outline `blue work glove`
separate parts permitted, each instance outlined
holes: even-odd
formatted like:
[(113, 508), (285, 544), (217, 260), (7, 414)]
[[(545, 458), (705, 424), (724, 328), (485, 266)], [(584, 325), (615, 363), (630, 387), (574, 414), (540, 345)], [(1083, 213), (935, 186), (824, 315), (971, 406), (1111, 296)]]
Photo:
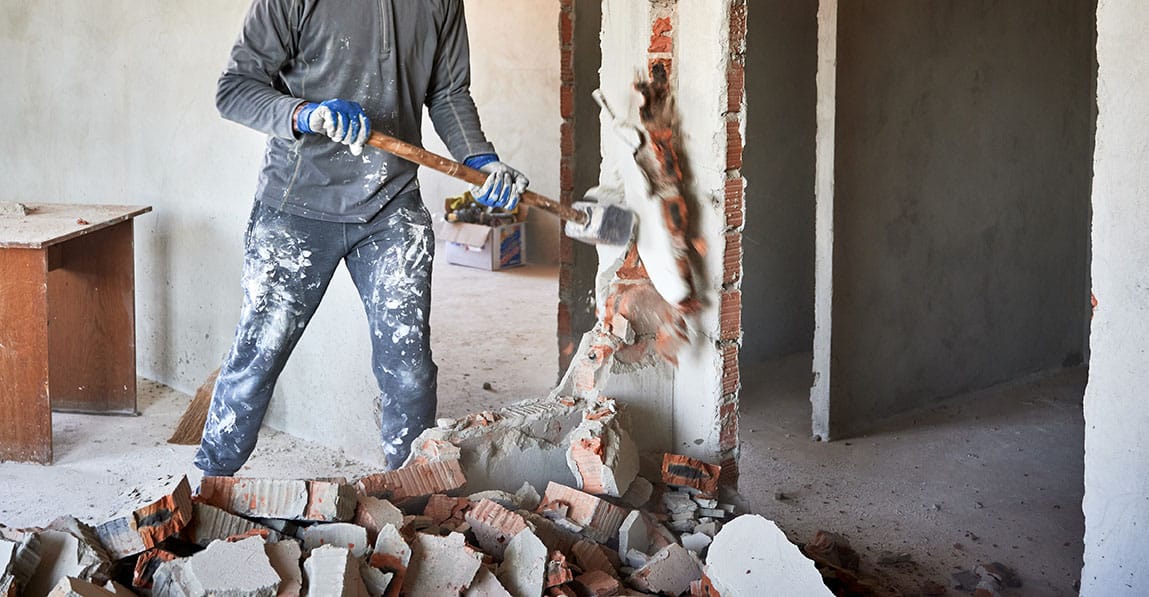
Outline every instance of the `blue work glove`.
[(357, 156), (361, 154), (364, 146), (370, 134), (371, 124), (359, 103), (340, 99), (331, 99), (318, 104), (309, 102), (299, 111), (296, 120), (296, 128), (301, 132), (307, 134), (325, 134), (332, 140), (349, 146), (352, 154)]
[(464, 162), (467, 166), (481, 171), (489, 175), (482, 187), (474, 187), (471, 191), (472, 197), (481, 204), (491, 207), (502, 208), (510, 212), (516, 208), (522, 194), (528, 187), (529, 181), (525, 175), (500, 161), (496, 154), (484, 154), (469, 158)]

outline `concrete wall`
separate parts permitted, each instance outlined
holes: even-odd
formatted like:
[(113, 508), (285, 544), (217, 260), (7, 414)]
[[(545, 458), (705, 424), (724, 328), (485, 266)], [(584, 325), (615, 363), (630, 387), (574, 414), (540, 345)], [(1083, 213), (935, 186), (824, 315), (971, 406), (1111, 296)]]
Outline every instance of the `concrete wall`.
[(1145, 68), (1149, 50), (1149, 5), (1139, 0), (1100, 0), (1097, 15), (1099, 77), (1097, 86), (1099, 111), (1093, 185), (1093, 288), (1099, 303), (1092, 325), (1090, 374), (1085, 400), (1086, 437), (1084, 510), (1086, 522), (1085, 555), (1081, 594), (1090, 597), (1132, 596), (1149, 594), (1149, 442), (1146, 438), (1149, 420), (1145, 389), (1149, 383), (1149, 358), (1145, 347), (1149, 332), (1149, 247), (1145, 232), (1149, 227), (1149, 126), (1144, 106), (1149, 105), (1149, 77)]
[(763, 0), (749, 5), (746, 65), (747, 103), (746, 145), (743, 170), (747, 179), (746, 200), (746, 223), (744, 232), (743, 325), (745, 332), (741, 355), (742, 363), (752, 364), (796, 352), (810, 352), (813, 340), (814, 274), (815, 77), (817, 65), (817, 0)]
[[(9, 131), (0, 137), (0, 176), (5, 182), (1, 198), (26, 201), (150, 204), (156, 209), (137, 224), (137, 269), (138, 357), (140, 374), (186, 391), (194, 390), (227, 350), (240, 306), (241, 243), (264, 143), (261, 135), (219, 119), (214, 106), (215, 83), (240, 24), (248, 2), (211, 0), (195, 3), (160, 1), (7, 0), (0, 15), (0, 104), (5, 107)], [(537, 190), (552, 194), (557, 191), (558, 95), (557, 3), (528, 0), (467, 0), (474, 61), (474, 89), (487, 132), (507, 161), (529, 173)], [(370, 350), (361, 306), (346, 273), (341, 270), (283, 377), (268, 422), (274, 426), (370, 458), (376, 456), (377, 430), (372, 403), (376, 393), (369, 366)], [(553, 256), (552, 235), (542, 224), (533, 229), (535, 258)], [(447, 185), (430, 177), (424, 181), (429, 204)]]
[(1040, 2), (981, 1), (858, 0), (841, 4), (838, 17), (833, 276), (832, 404), (830, 425), (835, 436), (864, 426), (867, 420), (1023, 374), (1082, 362), (1088, 299), (1088, 240), (1090, 165), (1093, 123), (1093, 4), (1076, 0)]
[[(692, 344), (680, 353), (678, 369), (664, 363), (627, 373), (617, 372), (603, 392), (626, 403), (639, 427), (635, 435), (641, 449), (649, 451), (672, 450), (713, 461), (720, 461), (720, 402), (722, 398), (723, 364), (720, 349), (719, 292), (722, 288), (725, 221), (723, 202), (727, 179), (727, 77), (731, 56), (729, 43), (731, 29), (730, 4), (711, 0), (679, 0), (675, 5), (672, 84), (681, 120), (682, 154), (692, 175), (685, 193), (696, 207), (694, 227), (710, 248), (705, 257), (704, 273), (696, 279), (698, 292), (707, 305), (694, 321)], [(602, 48), (601, 89), (616, 111), (628, 105), (635, 75), (647, 71), (647, 53), (653, 20), (652, 2), (628, 0), (604, 0), (602, 12)], [(603, 178), (617, 175), (616, 161), (626, 158), (609, 129), (603, 128)]]

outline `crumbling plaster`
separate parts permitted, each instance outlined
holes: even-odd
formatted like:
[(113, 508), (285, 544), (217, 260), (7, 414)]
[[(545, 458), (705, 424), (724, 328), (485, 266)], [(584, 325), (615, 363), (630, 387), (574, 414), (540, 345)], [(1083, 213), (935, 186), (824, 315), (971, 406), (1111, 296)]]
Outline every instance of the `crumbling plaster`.
[(1099, 74), (1097, 86), (1098, 116), (1093, 187), (1093, 290), (1099, 302), (1092, 321), (1090, 375), (1085, 397), (1085, 555), (1081, 595), (1092, 597), (1148, 594), (1149, 590), (1149, 455), (1149, 413), (1145, 398), (1149, 375), (1146, 341), (1149, 336), (1149, 251), (1145, 230), (1149, 229), (1149, 123), (1144, 106), (1149, 105), (1149, 77), (1145, 68), (1149, 51), (1149, 5), (1139, 0), (1100, 0), (1097, 16)]
[[(688, 194), (696, 209), (694, 227), (709, 246), (704, 259), (704, 276), (696, 279), (706, 307), (692, 320), (692, 344), (680, 353), (678, 369), (664, 363), (615, 375), (604, 393), (626, 404), (636, 425), (635, 437), (641, 449), (650, 451), (671, 450), (710, 460), (719, 458), (719, 400), (722, 394), (722, 355), (718, 349), (719, 327), (718, 291), (722, 284), (725, 221), (722, 200), (726, 184), (727, 146), (726, 96), (730, 22), (729, 4), (704, 0), (679, 0), (675, 4), (673, 82), (680, 117), (683, 155), (689, 169)], [(600, 71), (600, 86), (611, 106), (625, 106), (636, 75), (646, 72), (652, 20), (652, 3), (627, 0), (604, 0), (602, 12), (602, 54), (605, 58)], [(618, 155), (618, 144), (603, 142), (603, 176), (605, 180), (618, 170), (619, 160), (633, 159), (628, 155)], [(600, 134), (605, 139), (614, 132), (604, 127)], [(673, 433), (648, 433), (667, 429)]]
[[(0, 167), (6, 184), (1, 200), (149, 204), (156, 210), (136, 223), (137, 347), (140, 374), (190, 393), (220, 361), (231, 341), (241, 300), (240, 277), (243, 235), (263, 151), (264, 136), (220, 119), (214, 104), (215, 86), (249, 2), (213, 0), (198, 3), (58, 0), (10, 0), (0, 10), (0, 81), (0, 100), (20, 132), (0, 136)], [(558, 6), (534, 0), (469, 0), (465, 4), (471, 32), (474, 90), (486, 131), (507, 160), (531, 176), (535, 191), (557, 196), (558, 126), (558, 42), (554, 33)], [(377, 392), (370, 368), (370, 348), (362, 306), (347, 274), (337, 274), (324, 302), (281, 379), (267, 422), (272, 426), (371, 459), (378, 453), (378, 430), (372, 402)], [(528, 254), (548, 261), (557, 251), (557, 223), (542, 216), (530, 238), (554, 247), (528, 246)], [(463, 190), (467, 185), (424, 176), (424, 198), (433, 211), (441, 211), (442, 195)]]

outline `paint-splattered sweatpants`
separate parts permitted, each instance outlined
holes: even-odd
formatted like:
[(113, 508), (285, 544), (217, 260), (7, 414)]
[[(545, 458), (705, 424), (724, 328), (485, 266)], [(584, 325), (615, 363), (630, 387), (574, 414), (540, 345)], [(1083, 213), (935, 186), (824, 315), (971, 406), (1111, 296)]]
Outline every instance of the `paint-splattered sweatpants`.
[(373, 369), (381, 394), (381, 441), (388, 465), (396, 468), (407, 458), (413, 438), (434, 423), (437, 397), (437, 368), (432, 359), (429, 337), (430, 295), (434, 240), (429, 216), (416, 190), (397, 197), (367, 223), (332, 223), (297, 216), (257, 203), (252, 213), (245, 239), (242, 310), (234, 342), (218, 378), (195, 465), (207, 475), (232, 475), (246, 462), (252, 452), (277, 379), (320, 302), (340, 261), (344, 261), (365, 307), (373, 349)]

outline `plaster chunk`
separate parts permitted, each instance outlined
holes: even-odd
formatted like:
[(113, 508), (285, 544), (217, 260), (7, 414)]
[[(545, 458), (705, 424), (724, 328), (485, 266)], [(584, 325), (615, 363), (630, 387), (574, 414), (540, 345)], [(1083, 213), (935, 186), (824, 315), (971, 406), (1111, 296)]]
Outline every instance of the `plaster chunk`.
[(325, 545), (313, 551), (304, 564), (304, 568), (308, 582), (310, 597), (358, 597), (368, 592), (361, 577), (359, 564), (347, 549), (330, 545)]
[(466, 519), (484, 552), (500, 560), (503, 558), (508, 543), (513, 537), (528, 527), (523, 517), (489, 500), (483, 500), (466, 514)]
[(467, 546), (463, 535), (456, 532), (444, 537), (418, 533), (411, 543), (412, 555), (403, 587), (404, 593), (410, 597), (439, 597), (445, 595), (457, 595), (469, 586), (481, 564), (482, 555)]
[(530, 529), (521, 532), (511, 539), (504, 554), (504, 560), (497, 573), (498, 578), (502, 584), (513, 597), (536, 597), (542, 594), (548, 558), (548, 548)]
[(619, 552), (627, 555), (632, 549), (647, 554), (651, 544), (650, 537), (650, 529), (640, 510), (634, 510), (624, 520), (620, 527), (618, 540)]
[(600, 543), (604, 543), (616, 536), (624, 518), (629, 514), (626, 510), (589, 494), (552, 482), (547, 487), (540, 509), (545, 512), (548, 507), (555, 504), (564, 505), (568, 508), (567, 518), (583, 527), (582, 534)]
[(743, 515), (725, 524), (710, 546), (706, 574), (721, 595), (750, 595), (771, 594), (829, 596), (834, 595), (825, 585), (813, 562), (802, 554), (797, 546), (791, 543), (775, 523), (758, 515)]
[(265, 551), (265, 541), (259, 537), (252, 537), (238, 542), (216, 541), (205, 550), (190, 557), (164, 562), (156, 571), (153, 578), (153, 594), (175, 597), (201, 597), (206, 594), (221, 597), (271, 597), (276, 596), (281, 580)]
[(616, 403), (610, 401), (601, 403), (595, 408), (584, 412), (582, 423), (570, 434), (568, 440), (567, 464), (580, 489), (593, 494), (619, 497), (624, 494), (637, 475), (639, 467), (638, 451), (630, 435), (621, 423)]
[(71, 577), (66, 577), (61, 579), (56, 583), (51, 592), (47, 593), (48, 597), (100, 597), (113, 596), (113, 593), (97, 585), (87, 581)]
[(193, 542), (202, 547), (206, 547), (216, 540), (220, 540), (257, 530), (268, 530), (268, 541), (278, 541), (279, 534), (271, 529), (211, 505), (196, 502), (193, 509), (194, 515), (187, 537)]
[[(95, 528), (101, 543), (113, 559), (121, 559), (153, 548), (163, 541), (181, 532), (189, 523), (193, 515), (190, 486), (185, 475), (177, 480), (173, 478), (162, 479), (152, 488), (131, 490), (127, 496), (135, 502), (122, 513)], [(155, 500), (154, 495), (162, 496)]]
[(397, 528), (403, 525), (403, 512), (389, 501), (371, 496), (359, 496), (356, 513), (353, 523), (362, 526), (367, 530), (368, 539), (374, 542), (381, 528), (389, 524)]
[(485, 567), (481, 567), (475, 577), (471, 585), (464, 594), (464, 597), (512, 597), (511, 593), (503, 586), (496, 576)]
[(368, 595), (372, 597), (381, 597), (387, 594), (388, 588), (396, 574), (389, 572), (384, 572), (365, 563), (360, 563), (360, 572)]
[[(697, 559), (679, 544), (675, 543), (664, 548), (650, 557), (649, 561), (632, 575), (631, 579), (640, 589), (656, 593), (679, 595), (689, 591), (691, 583), (700, 579), (703, 573)], [(770, 594), (787, 595), (800, 595), (804, 593), (768, 592), (746, 593), (733, 592), (729, 595), (766, 595)]]
[(312, 551), (326, 545), (331, 545), (348, 549), (354, 558), (359, 558), (368, 554), (370, 545), (367, 538), (367, 529), (351, 523), (316, 524), (303, 530), (304, 550)]
[(653, 484), (648, 480), (641, 476), (636, 476), (629, 486), (626, 492), (622, 497), (623, 500), (634, 508), (641, 508), (649, 502), (653, 494), (654, 488)]

